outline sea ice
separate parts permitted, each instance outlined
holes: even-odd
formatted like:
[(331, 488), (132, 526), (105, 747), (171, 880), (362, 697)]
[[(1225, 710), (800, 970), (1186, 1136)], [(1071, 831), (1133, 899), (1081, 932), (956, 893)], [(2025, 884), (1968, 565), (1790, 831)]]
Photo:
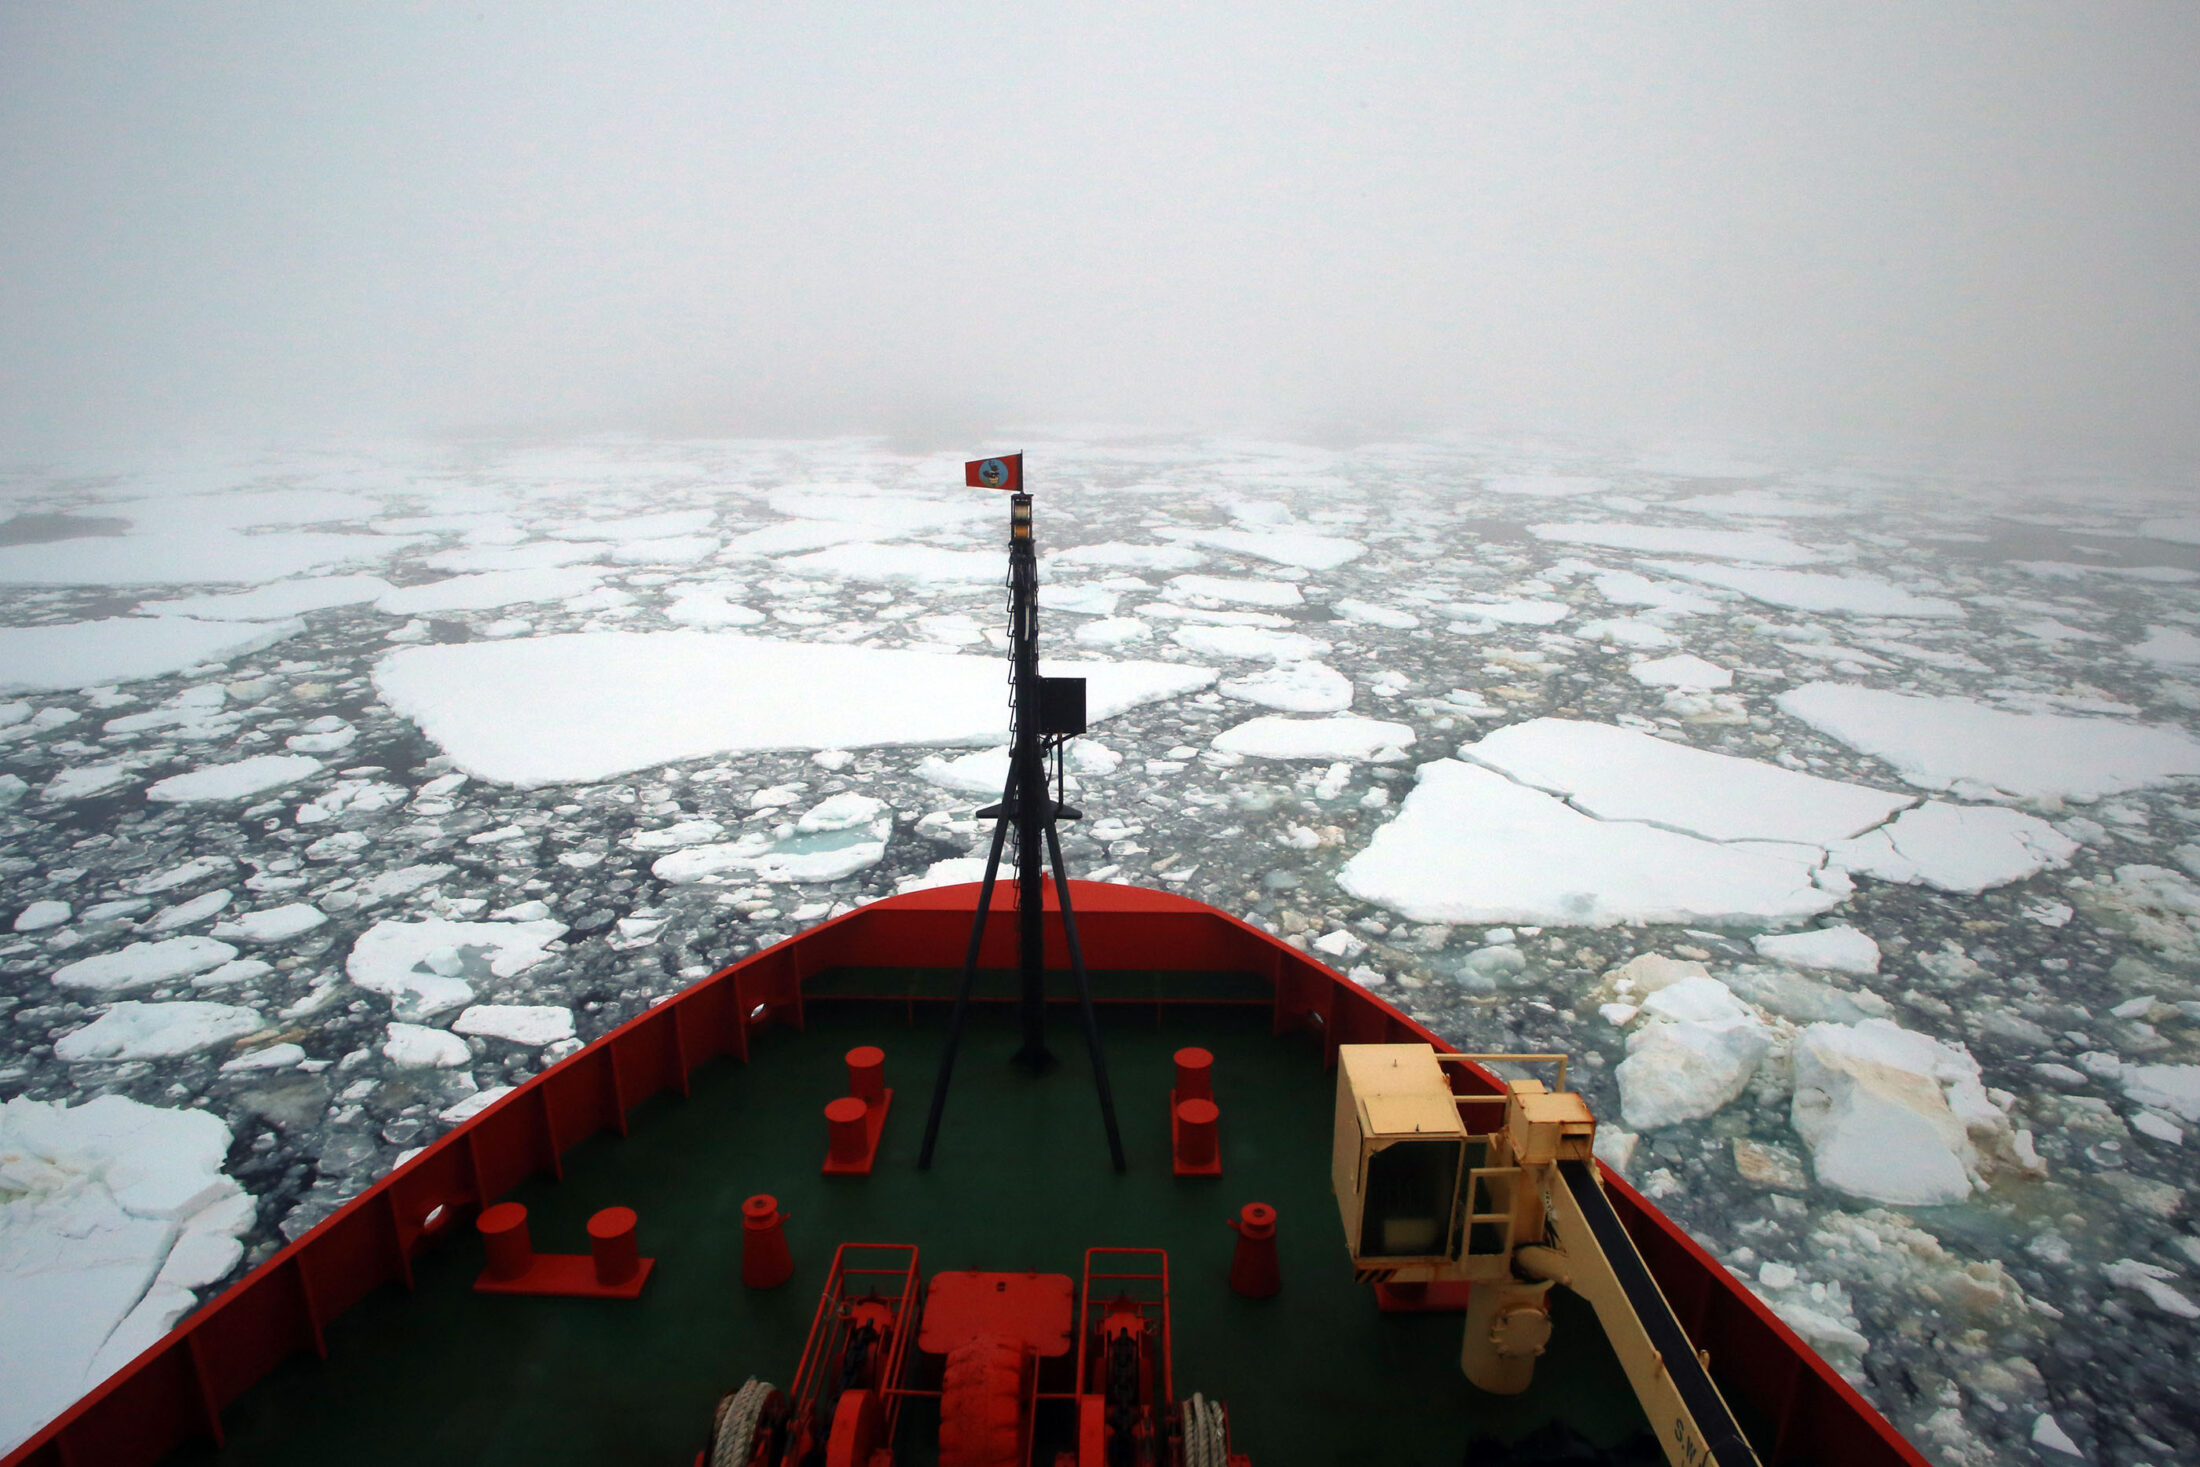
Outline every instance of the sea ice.
[(2054, 714), (2006, 712), (1965, 697), (1929, 697), (1834, 683), (1813, 683), (1781, 693), (1776, 701), (1783, 711), (1857, 750), (1885, 760), (1909, 783), (1930, 789), (1980, 788), (2022, 799), (2087, 801), (2163, 782), (2174, 775), (2200, 774), (2200, 742), (2171, 727)]
[(454, 1034), (503, 1039), (515, 1043), (533, 1046), (552, 1044), (576, 1037), (572, 1011), (566, 1007), (537, 1005), (475, 1005), (464, 1010), (452, 1024)]
[(1379, 903), (1417, 922), (1513, 922), (1544, 925), (1608, 926), (1633, 922), (1711, 925), (1795, 920), (1827, 910), (1842, 898), (1812, 881), (1818, 851), (1800, 846), (1792, 854), (1767, 847), (1731, 846), (1644, 824), (1600, 820), (1479, 765), (1445, 759), (1420, 766), (1417, 784), (1394, 819), (1338, 871), (1338, 884), (1353, 895)]
[(1706, 976), (1686, 978), (1656, 990), (1640, 1006), (1647, 1022), (1628, 1038), (1628, 1057), (1614, 1069), (1622, 1094), (1623, 1119), (1637, 1132), (1712, 1114), (1736, 1098), (1753, 1078), (1758, 1064), (1771, 1047), (1771, 1038), (1761, 1020), (1720, 981)]
[(415, 1021), (471, 1003), (474, 991), (467, 976), (512, 977), (548, 959), (544, 945), (562, 936), (567, 928), (557, 920), (470, 922), (428, 917), (416, 920), (382, 919), (357, 939), (346, 961), (347, 976), (359, 988), (391, 997), (397, 1019)]
[(67, 922), (74, 911), (68, 901), (42, 898), (27, 904), (18, 914), (13, 924), (13, 930), (20, 933), (43, 931)]
[(1545, 523), (1528, 527), (1538, 539), (1657, 554), (1698, 555), (1778, 566), (1791, 566), (1838, 558), (1780, 536), (1760, 531), (1708, 530), (1694, 527), (1670, 528), (1618, 523)]
[(1604, 599), (1616, 605), (1642, 606), (1671, 615), (1690, 615), (1723, 610), (1722, 603), (1700, 593), (1667, 581), (1654, 580), (1631, 571), (1609, 571), (1595, 576), (1595, 585)]
[(1726, 688), (1732, 684), (1732, 671), (1689, 654), (1681, 654), (1672, 657), (1636, 662), (1629, 669), (1630, 676), (1639, 683), (1653, 687), (1668, 687), (1699, 691)]
[(227, 943), (203, 936), (181, 936), (153, 942), (134, 942), (118, 951), (96, 955), (70, 963), (53, 973), (53, 982), (60, 987), (119, 993), (152, 986), (212, 969), (237, 957), (237, 949)]
[(2116, 1077), (2128, 1099), (2175, 1113), (2187, 1121), (2200, 1123), (2200, 1065), (2123, 1065)]
[[(411, 719), (465, 771), (481, 778), (525, 786), (596, 780), (680, 759), (759, 750), (994, 743), (1006, 730), (998, 659), (921, 650), (863, 648), (682, 631), (665, 633), (596, 632), (501, 643), (476, 642), (407, 648), (385, 655), (375, 668), (375, 684), (390, 708)], [(1212, 669), (1154, 662), (1049, 662), (1044, 673), (1088, 678), (1088, 717), (1097, 722), (1144, 703), (1196, 690), (1214, 680)]]
[(1574, 608), (1565, 602), (1534, 598), (1510, 598), (1491, 601), (1453, 603), (1443, 609), (1464, 620), (1454, 624), (1454, 631), (1474, 632), (1489, 629), (1475, 624), (1533, 626), (1550, 626), (1572, 615)]
[(135, 534), (0, 548), (0, 584), (67, 586), (113, 585), (133, 587), (172, 584), (259, 584), (320, 570), (377, 563), (413, 541), (382, 535), (277, 533), (245, 534), (222, 528), (183, 529), (155, 535)]
[(206, 1001), (184, 1001), (153, 1003), (124, 1000), (113, 1003), (95, 1022), (64, 1035), (55, 1042), (55, 1057), (65, 1061), (150, 1059), (190, 1053), (254, 1033), (264, 1026), (259, 1013), (248, 1008)]
[(217, 889), (166, 908), (153, 916), (141, 929), (151, 933), (173, 932), (201, 921), (226, 907), (233, 898), (233, 892), (227, 889)]
[(322, 769), (320, 761), (307, 755), (259, 755), (226, 764), (209, 766), (160, 780), (146, 790), (146, 799), (157, 802), (184, 803), (237, 801), (297, 783)]
[(316, 929), (328, 920), (325, 914), (311, 903), (298, 902), (244, 914), (214, 926), (211, 935), (224, 940), (257, 944), (268, 944), (284, 942)]
[(1225, 753), (1276, 759), (1331, 759), (1368, 760), (1412, 744), (1417, 736), (1409, 725), (1348, 715), (1300, 720), (1278, 716), (1260, 716), (1223, 731), (1212, 740), (1212, 748)]
[(796, 574), (823, 575), (873, 583), (933, 585), (987, 585), (999, 582), (1003, 575), (1001, 557), (993, 551), (957, 551), (928, 546), (864, 542), (851, 542), (806, 554), (781, 558), (777, 564)]
[(1870, 616), (1930, 618), (1960, 618), (1963, 614), (1960, 604), (1943, 598), (1917, 595), (1878, 577), (1860, 574), (1829, 575), (1782, 569), (1681, 562), (1649, 562), (1653, 569), (1738, 592), (1756, 601), (1793, 610), (1822, 613), (1851, 613)]
[(394, 590), (377, 599), (376, 609), (393, 616), (432, 615), (443, 612), (488, 610), (521, 603), (562, 601), (591, 590), (602, 582), (603, 572), (587, 566), (560, 566), (534, 569), (497, 571), (459, 576)]
[(1139, 570), (1171, 571), (1192, 569), (1204, 564), (1208, 557), (1183, 545), (1138, 545), (1121, 542), (1104, 542), (1068, 548), (1048, 555), (1045, 559), (1048, 565), (1079, 565)]
[(1796, 1044), (1792, 1124), (1810, 1147), (1819, 1182), (1852, 1195), (1897, 1205), (1946, 1205), (1970, 1197), (1980, 1163), (1979, 1140), (2008, 1142), (2009, 1121), (1984, 1092), (1977, 1063), (1964, 1048), (1874, 1017), (1853, 1025), (1813, 1024), (1803, 1030)]
[(1281, 665), (1270, 670), (1221, 681), (1217, 690), (1227, 696), (1290, 712), (1311, 713), (1342, 712), (1351, 706), (1354, 689), (1349, 678), (1326, 665), (1314, 661)]
[(116, 791), (134, 781), (133, 764), (120, 762), (72, 767), (59, 772), (40, 789), (40, 799), (48, 803), (58, 803), (90, 798)]
[(1868, 935), (1844, 924), (1791, 933), (1759, 935), (1752, 940), (1756, 952), (1770, 960), (1795, 967), (1843, 972), (1862, 976), (1878, 973), (1881, 955), (1878, 944)]
[(1171, 639), (1190, 650), (1209, 656), (1296, 662), (1314, 658), (1329, 650), (1326, 643), (1298, 633), (1265, 630), (1257, 627), (1228, 625), (1193, 625), (1182, 627), (1171, 633)]
[(288, 579), (239, 593), (201, 595), (140, 603), (137, 610), (145, 615), (202, 618), (213, 620), (262, 621), (286, 619), (315, 611), (373, 601), (394, 589), (387, 580), (369, 574)]
[(1420, 618), (1412, 613), (1373, 603), (1344, 597), (1333, 603), (1333, 608), (1346, 622), (1378, 626), (1396, 630), (1411, 630), (1421, 626)]
[(1604, 478), (1539, 474), (1506, 474), (1487, 476), (1480, 486), (1488, 491), (1517, 497), (1550, 499), (1563, 499), (1598, 493), (1611, 487), (1610, 481)]
[(2127, 649), (2131, 656), (2166, 666), (2185, 667), (2200, 665), (2200, 637), (2185, 629), (2154, 626), (2148, 628), (2149, 636), (2142, 642)]
[(234, 1240), (254, 1222), (253, 1201), (221, 1170), (233, 1136), (221, 1119), (203, 1109), (159, 1109), (114, 1094), (75, 1106), (16, 1097), (0, 1108), (0, 1228), (0, 1318), (38, 1326), (0, 1330), (0, 1452), (9, 1451), (168, 1330), (197, 1301), (192, 1290), (225, 1276), (243, 1251)]
[(914, 770), (917, 777), (938, 787), (968, 794), (997, 797), (1004, 791), (1010, 760), (1010, 750), (1003, 748), (980, 751), (952, 758), (934, 755), (926, 756)]
[(1308, 570), (1329, 570), (1362, 556), (1366, 546), (1355, 540), (1287, 529), (1261, 530), (1223, 530), (1172, 532), (1190, 542)]
[(46, 626), (0, 628), (0, 693), (73, 690), (164, 676), (198, 664), (225, 661), (269, 646), (303, 630), (303, 623), (288, 620), (274, 622), (198, 620), (179, 616), (119, 617)]
[(766, 620), (765, 614), (751, 607), (731, 601), (725, 592), (706, 588), (697, 588), (681, 594), (664, 609), (667, 619), (684, 626), (707, 629), (761, 624)]
[(550, 528), (546, 533), (553, 539), (584, 542), (599, 541), (629, 542), (702, 535), (713, 527), (717, 519), (716, 510), (704, 509), (666, 511), (602, 520), (581, 520)]
[(880, 801), (851, 791), (830, 797), (804, 814), (786, 834), (752, 832), (733, 842), (696, 846), (662, 857), (651, 866), (653, 875), (675, 885), (716, 879), (737, 871), (764, 882), (797, 884), (836, 881), (883, 860), (893, 823), (891, 811)]
[(1302, 594), (1296, 585), (1287, 581), (1245, 577), (1226, 577), (1186, 574), (1172, 577), (1164, 594), (1176, 599), (1202, 599), (1249, 605), (1276, 607), (1297, 606), (1303, 604)]
[(1923, 883), (1941, 890), (1971, 894), (2031, 876), (2044, 868), (2064, 866), (2080, 846), (2042, 819), (2006, 807), (1957, 805), (1935, 800), (1905, 811), (1890, 823), (1830, 848), (1831, 863), (1842, 869), (1891, 881)]
[(1913, 802), (1913, 797), (1828, 780), (1757, 761), (1706, 751), (1632, 730), (1587, 721), (1541, 718), (1495, 730), (1458, 751), (1461, 758), (1496, 770), (1527, 785), (1564, 796), (1579, 809), (1607, 820), (1640, 821), (1721, 841), (1754, 840), (1825, 843), (1856, 835)]

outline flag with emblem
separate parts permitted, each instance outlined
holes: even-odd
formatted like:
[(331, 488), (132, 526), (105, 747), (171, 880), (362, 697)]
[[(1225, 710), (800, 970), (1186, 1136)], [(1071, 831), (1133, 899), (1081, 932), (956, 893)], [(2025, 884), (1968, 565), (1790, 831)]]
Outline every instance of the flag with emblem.
[(1022, 476), (1021, 453), (966, 462), (966, 484), (971, 487), (981, 487), (1012, 492), (1022, 492)]

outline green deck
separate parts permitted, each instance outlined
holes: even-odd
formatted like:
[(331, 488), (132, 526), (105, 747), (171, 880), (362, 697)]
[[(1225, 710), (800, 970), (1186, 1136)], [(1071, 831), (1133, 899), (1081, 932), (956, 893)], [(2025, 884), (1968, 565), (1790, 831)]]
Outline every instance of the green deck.
[[(233, 1464), (688, 1464), (703, 1442), (714, 1400), (752, 1374), (788, 1385), (838, 1242), (917, 1243), (924, 1277), (944, 1269), (1036, 1270), (1078, 1276), (1087, 1246), (1163, 1246), (1171, 1257), (1176, 1387), (1227, 1403), (1236, 1446), (1261, 1467), (1295, 1463), (1456, 1464), (1476, 1434), (1513, 1438), (1557, 1417), (1606, 1445), (1644, 1425), (1624, 1377), (1586, 1307), (1563, 1289), (1552, 1293), (1556, 1337), (1527, 1396), (1492, 1398), (1467, 1385), (1457, 1367), (1459, 1314), (1383, 1315), (1353, 1279), (1327, 1177), (1334, 1082), (1310, 1037), (1272, 1038), (1266, 1006), (1138, 1005), (1101, 1011), (1130, 1172), (1111, 1171), (1074, 1010), (1055, 1009), (1050, 1037), (1061, 1068), (1038, 1080), (1009, 1065), (1013, 1013), (998, 1005), (974, 1007), (932, 1171), (914, 1167), (945, 1014), (888, 1005), (812, 1000), (806, 1033), (764, 1032), (747, 1065), (719, 1060), (695, 1072), (692, 1097), (656, 1096), (633, 1110), (630, 1137), (598, 1136), (567, 1153), (562, 1182), (539, 1176), (518, 1188), (538, 1252), (586, 1252), (584, 1220), (604, 1205), (636, 1208), (641, 1248), (658, 1266), (639, 1302), (492, 1297), (471, 1292), (484, 1252), (471, 1234), (418, 1260), (416, 1292), (384, 1288), (328, 1328), (329, 1360), (294, 1357), (225, 1411), (229, 1446), (183, 1448), (170, 1462)], [(870, 1178), (823, 1178), (823, 1104), (845, 1091), (844, 1051), (865, 1042), (882, 1046), (895, 1099), (877, 1168)], [(1214, 1051), (1225, 1177), (1178, 1181), (1169, 1174), (1166, 1108), (1173, 1050), (1189, 1043)], [(1236, 1297), (1225, 1282), (1235, 1236), (1223, 1221), (1255, 1199), (1277, 1206), (1284, 1292), (1265, 1302)], [(757, 1294), (739, 1284), (740, 1202), (762, 1191), (780, 1198), (798, 1271), (788, 1286)], [(899, 1461), (930, 1463), (923, 1411), (905, 1416)]]

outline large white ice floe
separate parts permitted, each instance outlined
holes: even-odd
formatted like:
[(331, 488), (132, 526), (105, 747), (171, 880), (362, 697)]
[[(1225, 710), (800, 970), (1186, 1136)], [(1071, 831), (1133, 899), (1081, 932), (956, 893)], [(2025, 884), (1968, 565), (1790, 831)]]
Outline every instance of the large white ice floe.
[(1883, 1019), (1867, 1019), (1853, 1025), (1811, 1024), (1796, 1039), (1792, 1124), (1810, 1147), (1819, 1183), (1858, 1197), (1899, 1205), (1945, 1205), (1965, 1201), (1980, 1182), (1982, 1157), (2007, 1150), (2012, 1141), (2010, 1122), (1982, 1087), (1979, 1065), (1961, 1045), (1946, 1043)]
[(60, 1037), (55, 1044), (55, 1057), (65, 1061), (109, 1060), (114, 1061), (169, 1057), (209, 1048), (255, 1033), (264, 1026), (260, 1015), (252, 1009), (208, 1001), (183, 1001), (152, 1003), (124, 1000), (113, 1004), (94, 1022)]
[(499, 1039), (530, 1046), (553, 1044), (575, 1037), (575, 1026), (571, 1009), (560, 1006), (540, 1005), (476, 1005), (465, 1009), (452, 1023), (454, 1034)]
[(455, 1068), (471, 1063), (471, 1050), (463, 1039), (450, 1032), (432, 1027), (393, 1021), (387, 1025), (387, 1039), (381, 1052), (395, 1065), (410, 1068)]
[[(375, 686), (389, 707), (415, 722), (464, 772), (490, 781), (527, 786), (597, 780), (675, 760), (770, 749), (846, 749), (887, 745), (967, 745), (995, 743), (1007, 730), (998, 660), (925, 650), (866, 648), (676, 630), (663, 633), (593, 632), (505, 642), (476, 642), (407, 648), (385, 655), (374, 669)], [(1088, 678), (1088, 717), (1096, 722), (1141, 704), (1197, 690), (1214, 680), (1211, 668), (1148, 662), (1049, 662), (1043, 672)]]
[(2007, 712), (1964, 697), (1932, 697), (1822, 682), (1791, 689), (1777, 698), (1780, 709), (1856, 750), (1883, 759), (1913, 786), (1967, 793), (1997, 792), (2016, 799), (2086, 801), (2163, 782), (2174, 776), (2200, 774), (2200, 742), (2176, 728), (2060, 714)]
[[(1693, 691), (1706, 691), (1730, 687), (1733, 679), (1732, 671), (1690, 654), (1679, 655), (1636, 662), (1629, 667), (1629, 675), (1643, 686), (1675, 688)], [(1624, 642), (1630, 640), (1624, 634), (1613, 639)], [(1648, 645), (1665, 645), (1669, 643), (1648, 643)]]
[(203, 663), (219, 663), (264, 648), (304, 630), (297, 621), (201, 620), (178, 616), (116, 618), (45, 626), (0, 628), (0, 693), (73, 690), (163, 676)]
[(1530, 533), (1543, 540), (1659, 554), (1698, 555), (1778, 566), (1788, 566), (1818, 562), (1839, 557), (1797, 543), (1785, 537), (1761, 531), (1732, 531), (1690, 527), (1670, 528), (1621, 523), (1547, 523), (1530, 526)]
[(2174, 667), (2200, 666), (2200, 637), (2182, 628), (2153, 626), (2148, 628), (2149, 637), (2127, 649), (2131, 656), (2165, 666)]
[(1647, 563), (1658, 571), (1729, 589), (1762, 603), (1799, 611), (1910, 618), (1960, 618), (1963, 614), (1960, 604), (1944, 598), (1919, 595), (1880, 578), (1862, 574), (1833, 575), (1772, 568), (1660, 561)]
[(1338, 885), (1354, 895), (1386, 906), (1415, 921), (1601, 926), (1640, 922), (1703, 924), (1789, 922), (1827, 910), (1843, 898), (1815, 883), (1821, 852), (1809, 846), (1728, 845), (1638, 822), (1598, 820), (1557, 798), (1474, 764), (1445, 759), (1424, 765), (1399, 814), (1338, 872)]
[(778, 564), (798, 574), (830, 576), (873, 583), (928, 585), (984, 585), (998, 582), (1003, 577), (1000, 556), (992, 551), (958, 551), (929, 546), (866, 542), (845, 543), (807, 554), (781, 558)]
[(604, 579), (602, 571), (586, 566), (558, 566), (454, 576), (443, 580), (391, 590), (376, 601), (376, 609), (393, 616), (415, 616), (457, 611), (486, 610), (522, 603), (562, 601), (594, 589)]
[(259, 584), (317, 571), (379, 563), (413, 541), (394, 536), (314, 533), (243, 534), (223, 528), (183, 529), (161, 533), (89, 538), (0, 548), (0, 584), (150, 586), (154, 585)]
[(238, 1238), (255, 1222), (254, 1200), (221, 1171), (233, 1137), (225, 1123), (206, 1110), (158, 1108), (110, 1094), (75, 1107), (17, 1097), (0, 1109), (0, 1319), (12, 1322), (0, 1335), (0, 1453), (7, 1452), (167, 1332), (196, 1302), (194, 1290), (220, 1281), (243, 1256)]
[(256, 944), (271, 944), (285, 942), (318, 928), (328, 920), (326, 914), (311, 903), (296, 902), (242, 914), (213, 926), (212, 935), (218, 939)]
[(2190, 1122), (2200, 1123), (2200, 1065), (2150, 1064), (2152, 1065), (2122, 1065), (2115, 1076), (2127, 1098), (2137, 1103), (2173, 1112)]
[(1566, 499), (1600, 492), (1611, 488), (1610, 480), (1597, 477), (1560, 475), (1545, 473), (1494, 474), (1485, 478), (1479, 486), (1488, 491), (1516, 497), (1546, 499)]
[(1171, 639), (1190, 650), (1209, 656), (1296, 662), (1315, 658), (1329, 649), (1326, 643), (1302, 634), (1243, 625), (1189, 625), (1170, 632)]
[(230, 763), (208, 766), (159, 780), (146, 790), (146, 799), (157, 802), (190, 803), (237, 801), (297, 783), (322, 769), (321, 761), (302, 754), (276, 755), (256, 755)]
[(1192, 574), (1173, 576), (1164, 594), (1174, 599), (1219, 601), (1228, 603), (1275, 607), (1302, 606), (1304, 598), (1297, 585), (1288, 581), (1251, 577), (1228, 577)]
[(1691, 976), (1657, 989), (1641, 1005), (1644, 1022), (1628, 1039), (1628, 1056), (1616, 1067), (1625, 1124), (1638, 1131), (1711, 1115), (1736, 1098), (1753, 1078), (1758, 1064), (1773, 1045), (1765, 1024), (1719, 980), (1706, 976)]
[(1898, 882), (1926, 884), (1941, 890), (1971, 894), (2028, 877), (2043, 869), (2064, 866), (2080, 846), (2040, 818), (2001, 806), (1973, 806), (1931, 801), (1902, 813), (1893, 822), (1831, 847), (1831, 864), (1853, 873)]
[(1365, 547), (1360, 541), (1296, 530), (1279, 528), (1259, 530), (1213, 530), (1168, 532), (1172, 537), (1250, 557), (1312, 570), (1329, 570), (1364, 555)]
[(717, 519), (716, 510), (700, 509), (666, 511), (601, 520), (582, 520), (550, 528), (546, 533), (553, 539), (583, 542), (601, 541), (630, 542), (702, 535), (713, 527)]
[(550, 958), (545, 945), (564, 935), (565, 924), (553, 920), (469, 922), (430, 918), (417, 920), (382, 919), (357, 939), (346, 961), (346, 974), (357, 987), (392, 998), (396, 1018), (412, 1023), (471, 1003), (475, 994), (469, 978), (510, 978)]
[(1212, 740), (1212, 748), (1225, 753), (1277, 759), (1377, 759), (1388, 753), (1394, 758), (1415, 740), (1415, 731), (1406, 724), (1349, 715), (1300, 719), (1277, 716), (1260, 716), (1223, 731)]
[(236, 958), (238, 950), (230, 944), (203, 936), (181, 936), (157, 941), (136, 941), (117, 951), (95, 955), (65, 965), (53, 974), (53, 981), (60, 987), (119, 993), (149, 987), (213, 969)]
[(1350, 707), (1354, 690), (1350, 678), (1319, 662), (1302, 662), (1225, 680), (1218, 685), (1218, 691), (1227, 696), (1290, 712), (1307, 713), (1342, 712)]
[(1460, 758), (1492, 768), (1526, 785), (1566, 797), (1576, 808), (1607, 820), (1639, 821), (1719, 841), (1758, 840), (1823, 844), (1859, 835), (1915, 801), (1914, 797), (1816, 777), (1768, 763), (1711, 752), (1636, 731), (1588, 721), (1542, 718), (1501, 728), (1459, 749)]
[(879, 800), (853, 792), (832, 796), (805, 813), (789, 828), (749, 833), (733, 842), (693, 846), (658, 859), (650, 869), (660, 879), (676, 885), (722, 880), (730, 874), (771, 883), (799, 884), (836, 881), (878, 863), (884, 856), (893, 824), (892, 811)]
[(1799, 932), (1759, 935), (1752, 939), (1755, 950), (1767, 959), (1794, 967), (1835, 971), (1863, 976), (1878, 973), (1882, 951), (1870, 936), (1850, 926), (1838, 924)]
[(1141, 545), (1122, 542), (1104, 542), (1059, 550), (1045, 557), (1046, 565), (1089, 566), (1120, 569), (1170, 571), (1193, 569), (1206, 562), (1208, 556), (1182, 545)]
[(938, 787), (966, 794), (999, 796), (1004, 790), (1010, 762), (1010, 751), (1005, 748), (978, 751), (953, 758), (931, 755), (920, 761), (914, 772), (921, 779)]

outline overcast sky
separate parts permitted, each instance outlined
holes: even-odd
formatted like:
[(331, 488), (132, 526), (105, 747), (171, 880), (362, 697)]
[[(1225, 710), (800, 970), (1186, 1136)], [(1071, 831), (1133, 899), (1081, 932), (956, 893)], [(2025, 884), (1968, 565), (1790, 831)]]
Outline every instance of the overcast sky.
[(632, 429), (720, 434), (879, 430), (941, 439), (1034, 421), (1379, 433), (1457, 425), (1572, 429), (1599, 436), (1730, 433), (2188, 456), (2200, 452), (2200, 4), (1398, 5), (457, 4), (0, 4), (0, 448), (269, 433)]

